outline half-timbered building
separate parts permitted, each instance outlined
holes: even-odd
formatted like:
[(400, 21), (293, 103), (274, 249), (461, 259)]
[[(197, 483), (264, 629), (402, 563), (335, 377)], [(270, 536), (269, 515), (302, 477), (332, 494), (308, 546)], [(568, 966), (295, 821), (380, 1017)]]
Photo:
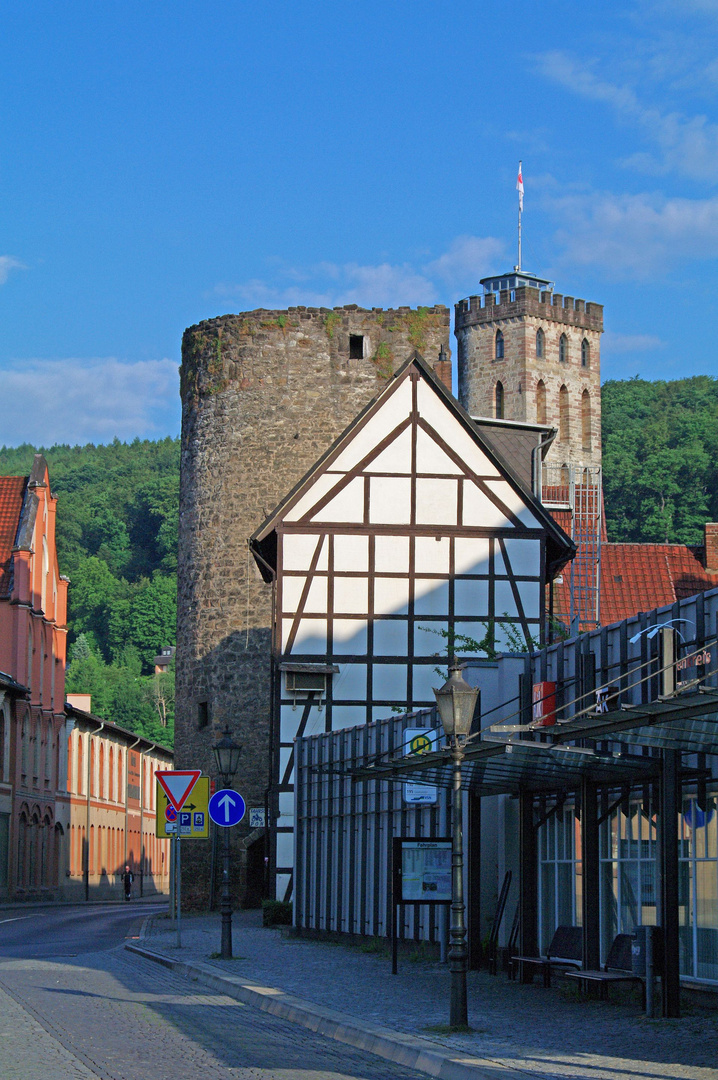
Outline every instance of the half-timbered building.
[(314, 466), (252, 537), (251, 545), (263, 577), (274, 584), (272, 811), (277, 817), (275, 860), (277, 897), (292, 895), (294, 739), (298, 736), (344, 728), (434, 704), (432, 688), (444, 681), (436, 674), (437, 656), (446, 655), (448, 635), (455, 633), (500, 651), (519, 640), (527, 645), (544, 642), (544, 586), (570, 559), (575, 549), (519, 473), (439, 381), (416, 353)]

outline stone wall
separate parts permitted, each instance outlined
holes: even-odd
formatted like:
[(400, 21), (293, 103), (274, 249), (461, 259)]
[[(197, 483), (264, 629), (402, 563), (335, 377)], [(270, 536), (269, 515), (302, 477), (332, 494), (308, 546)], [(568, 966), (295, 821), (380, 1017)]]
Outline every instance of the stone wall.
[[(524, 288), (502, 293), (498, 305), (492, 293), (484, 297), (473, 296), (456, 304), (456, 325), (459, 399), (472, 415), (496, 416), (496, 384), (500, 381), (504, 390), (504, 415), (506, 419), (533, 423), (544, 422), (559, 429), (559, 435), (548, 454), (549, 461), (582, 465), (599, 465), (601, 458), (600, 339), (603, 326), (602, 306), (558, 294)], [(496, 359), (496, 330), (502, 331), (504, 339), (504, 358)], [(539, 383), (545, 388), (546, 420), (539, 414)], [(559, 344), (562, 334), (567, 338), (566, 362), (559, 361)], [(536, 356), (536, 336), (540, 328), (543, 332), (543, 357)], [(588, 342), (588, 366), (582, 365), (582, 343)], [(563, 424), (561, 416), (561, 389), (566, 386)], [(584, 407), (588, 409), (590, 420), (583, 426)]]
[[(262, 581), (246, 543), (253, 532), (416, 348), (432, 364), (443, 347), (448, 357), (450, 314), (446, 307), (363, 310), (353, 305), (332, 310), (297, 307), (282, 311), (261, 310), (208, 320), (186, 330), (183, 338), (181, 375), (182, 431), (176, 673), (175, 768), (197, 767), (214, 776), (212, 749), (226, 723), (244, 748), (235, 786), (250, 807), (263, 807), (270, 778), (270, 677), (272, 589)], [(207, 901), (209, 845), (197, 840), (183, 848), (185, 896), (194, 904)], [(234, 846), (251, 838), (248, 820), (231, 832)], [(240, 889), (245, 889), (245, 864), (240, 861)]]

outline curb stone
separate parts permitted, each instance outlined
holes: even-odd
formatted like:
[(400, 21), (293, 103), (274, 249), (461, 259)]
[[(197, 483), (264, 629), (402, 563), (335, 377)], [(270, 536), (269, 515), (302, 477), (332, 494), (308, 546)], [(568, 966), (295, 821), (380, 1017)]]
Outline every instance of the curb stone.
[[(359, 1023), (349, 1014), (326, 1008), (287, 993), (280, 989), (263, 986), (250, 980), (229, 974), (222, 974), (208, 965), (177, 960), (139, 945), (125, 943), (125, 949), (165, 967), (187, 978), (201, 983), (238, 1000), (327, 1037), (409, 1068), (413, 1068), (441, 1080), (527, 1080), (527, 1071), (512, 1069), (489, 1059), (473, 1057), (465, 1052), (445, 1052), (427, 1040), (367, 1023)], [(140, 937), (144, 936), (147, 924), (153, 916), (148, 916), (143, 925)]]

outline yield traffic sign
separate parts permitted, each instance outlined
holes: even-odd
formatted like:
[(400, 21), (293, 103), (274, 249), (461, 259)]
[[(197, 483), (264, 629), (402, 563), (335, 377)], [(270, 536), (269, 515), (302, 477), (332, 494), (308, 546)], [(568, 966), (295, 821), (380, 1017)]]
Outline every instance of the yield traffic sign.
[(246, 811), (246, 805), (242, 796), (230, 789), (222, 789), (214, 794), (209, 802), (209, 815), (214, 823), (223, 827), (229, 827), (239, 823), (242, 819)]
[(156, 778), (167, 796), (169, 803), (179, 812), (201, 774), (201, 770), (195, 770), (155, 771)]

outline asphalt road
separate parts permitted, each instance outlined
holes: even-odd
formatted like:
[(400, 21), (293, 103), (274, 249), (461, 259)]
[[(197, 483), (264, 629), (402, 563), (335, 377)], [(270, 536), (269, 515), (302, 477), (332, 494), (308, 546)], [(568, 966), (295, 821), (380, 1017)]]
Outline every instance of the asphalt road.
[(133, 903), (125, 906), (0, 911), (0, 1080), (294, 1080), (417, 1080), (417, 1073), (324, 1038), (193, 983), (123, 949), (125, 938), (137, 935), (144, 915), (158, 907)]

